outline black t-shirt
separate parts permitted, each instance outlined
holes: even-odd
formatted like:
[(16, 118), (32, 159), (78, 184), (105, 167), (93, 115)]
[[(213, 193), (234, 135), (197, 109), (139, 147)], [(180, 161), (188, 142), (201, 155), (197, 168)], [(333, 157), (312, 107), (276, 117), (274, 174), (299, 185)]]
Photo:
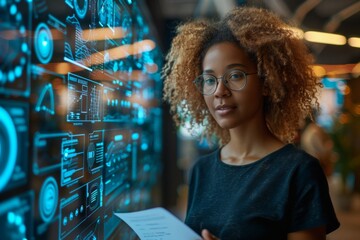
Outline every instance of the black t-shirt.
[(199, 159), (192, 169), (189, 191), (188, 208), (185, 223), (200, 235), (202, 229), (206, 228), (213, 234), (223, 240), (242, 240), (287, 239), (287, 233), (326, 226), (326, 233), (336, 230), (340, 225), (336, 217), (329, 195), (327, 181), (322, 169), (317, 159), (289, 144), (251, 164), (237, 166), (226, 164), (220, 160), (220, 149)]

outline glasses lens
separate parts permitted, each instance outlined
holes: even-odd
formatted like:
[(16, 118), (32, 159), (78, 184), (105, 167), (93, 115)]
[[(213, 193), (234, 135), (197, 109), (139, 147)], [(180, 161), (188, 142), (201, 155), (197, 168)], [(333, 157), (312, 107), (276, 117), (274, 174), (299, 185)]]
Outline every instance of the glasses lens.
[(217, 80), (214, 76), (205, 74), (200, 76), (195, 80), (195, 83), (198, 89), (202, 94), (207, 95), (213, 94), (215, 92), (217, 85)]
[(246, 83), (246, 74), (243, 72), (239, 70), (232, 70), (225, 76), (225, 80), (228, 87), (233, 90), (240, 90), (245, 87)]

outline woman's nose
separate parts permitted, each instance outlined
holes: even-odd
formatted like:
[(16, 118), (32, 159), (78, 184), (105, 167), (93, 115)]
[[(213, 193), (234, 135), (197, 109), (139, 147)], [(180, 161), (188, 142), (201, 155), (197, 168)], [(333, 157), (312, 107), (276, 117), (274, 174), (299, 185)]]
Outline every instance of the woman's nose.
[(220, 97), (229, 96), (231, 93), (230, 89), (225, 85), (223, 80), (219, 79), (218, 80), (218, 84), (216, 90), (214, 94), (216, 97)]

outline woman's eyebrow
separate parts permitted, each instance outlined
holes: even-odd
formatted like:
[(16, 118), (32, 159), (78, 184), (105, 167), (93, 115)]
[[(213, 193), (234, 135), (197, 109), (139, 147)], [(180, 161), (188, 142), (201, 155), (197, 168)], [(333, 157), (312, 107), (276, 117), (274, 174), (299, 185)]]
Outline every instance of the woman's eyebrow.
[[(246, 65), (239, 63), (232, 63), (234, 64), (230, 64), (226, 66), (226, 70), (227, 70), (237, 67), (246, 67)], [(211, 69), (205, 69), (207, 70), (203, 70), (202, 73), (213, 73), (215, 72)]]
[(202, 73), (214, 73), (214, 71), (210, 69), (205, 69), (207, 70), (203, 70)]
[(246, 67), (246, 65), (239, 63), (236, 63), (232, 64), (228, 65), (227, 64), (226, 69), (231, 69), (236, 67), (240, 67), (238, 66), (242, 67)]

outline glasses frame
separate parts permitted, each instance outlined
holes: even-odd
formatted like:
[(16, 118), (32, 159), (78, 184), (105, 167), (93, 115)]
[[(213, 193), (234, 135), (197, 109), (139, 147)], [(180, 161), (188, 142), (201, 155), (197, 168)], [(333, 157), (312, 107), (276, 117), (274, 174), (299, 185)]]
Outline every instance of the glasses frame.
[[(210, 73), (206, 73), (206, 75), (208, 75), (216, 79), (216, 87), (215, 87), (213, 92), (211, 93), (206, 93), (206, 94), (202, 91), (200, 90), (199, 85), (197, 80), (201, 77), (203, 77), (204, 74), (199, 75), (193, 82), (195, 85), (197, 90), (203, 95), (208, 96), (213, 95), (216, 91), (218, 87), (219, 83), (219, 80), (221, 80), (226, 88), (233, 91), (240, 91), (246, 87), (247, 83), (247, 76), (257, 74), (257, 72), (250, 73), (246, 73), (245, 71), (237, 69), (230, 69), (226, 71), (222, 76), (218, 77)], [(230, 75), (231, 72), (235, 72), (234, 71), (240, 72), (244, 74), (245, 78), (245, 83), (243, 87), (239, 89), (233, 89), (229, 86), (228, 85), (228, 81), (223, 77)]]

